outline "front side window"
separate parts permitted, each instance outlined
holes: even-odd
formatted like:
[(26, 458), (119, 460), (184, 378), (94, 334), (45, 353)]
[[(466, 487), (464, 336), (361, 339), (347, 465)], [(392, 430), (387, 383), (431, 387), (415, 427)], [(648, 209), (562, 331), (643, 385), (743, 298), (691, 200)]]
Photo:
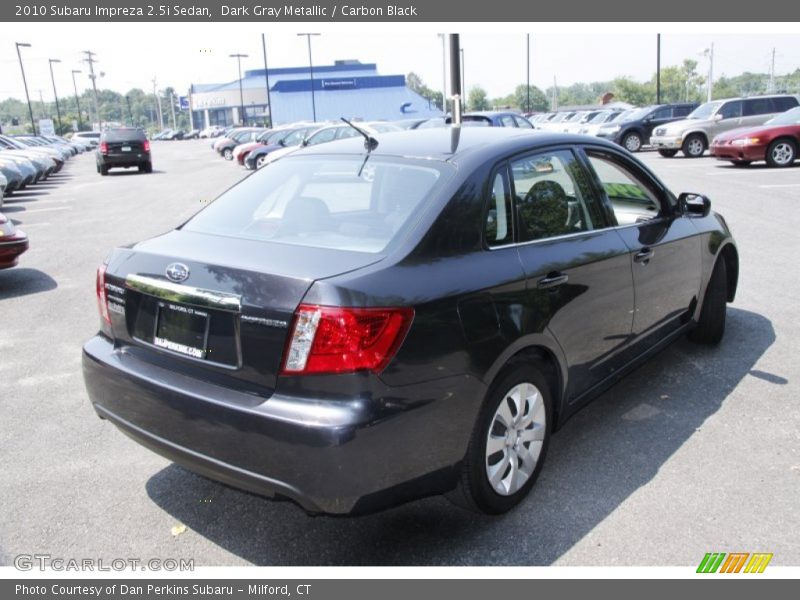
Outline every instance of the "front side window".
[(724, 104), (717, 113), (721, 115), (723, 119), (738, 118), (742, 116), (742, 101), (734, 101)]
[(672, 114), (672, 108), (668, 107), (662, 107), (654, 112), (651, 117), (652, 119), (657, 120), (666, 119), (671, 118)]
[(657, 217), (661, 211), (661, 205), (655, 193), (645, 181), (622, 163), (620, 159), (600, 153), (588, 151), (587, 157), (599, 180), (605, 193), (618, 225), (622, 226), (646, 221)]
[(585, 192), (589, 189), (585, 172), (576, 160), (573, 154), (565, 149), (528, 156), (511, 162), (511, 173), (518, 233), (520, 242), (532, 241), (587, 231), (602, 227), (602, 213), (599, 206), (590, 200), (590, 195)]
[(336, 156), (290, 156), (266, 166), (227, 191), (182, 226), (185, 230), (224, 236), (322, 248), (375, 253), (382, 252), (393, 240), (398, 239), (415, 223), (425, 199), (431, 197), (452, 174), (453, 168), (445, 163), (395, 158), (371, 157), (367, 160), (361, 155)]

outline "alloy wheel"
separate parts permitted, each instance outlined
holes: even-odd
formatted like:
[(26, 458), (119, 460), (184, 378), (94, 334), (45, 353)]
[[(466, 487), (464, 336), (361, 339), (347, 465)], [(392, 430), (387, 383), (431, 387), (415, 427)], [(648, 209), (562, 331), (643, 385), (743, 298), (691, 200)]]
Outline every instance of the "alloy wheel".
[(794, 161), (794, 148), (787, 142), (781, 142), (774, 146), (771, 151), (771, 159), (777, 164), (783, 166), (788, 164)]

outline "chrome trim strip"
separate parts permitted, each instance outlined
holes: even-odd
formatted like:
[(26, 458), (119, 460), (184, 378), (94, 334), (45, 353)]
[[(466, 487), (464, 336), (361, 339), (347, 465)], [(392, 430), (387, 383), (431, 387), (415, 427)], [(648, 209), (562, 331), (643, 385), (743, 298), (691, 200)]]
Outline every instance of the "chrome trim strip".
[(237, 313), (241, 311), (241, 296), (232, 294), (193, 287), (175, 283), (169, 281), (136, 274), (131, 274), (126, 277), (125, 284), (127, 288), (146, 294), (174, 302)]

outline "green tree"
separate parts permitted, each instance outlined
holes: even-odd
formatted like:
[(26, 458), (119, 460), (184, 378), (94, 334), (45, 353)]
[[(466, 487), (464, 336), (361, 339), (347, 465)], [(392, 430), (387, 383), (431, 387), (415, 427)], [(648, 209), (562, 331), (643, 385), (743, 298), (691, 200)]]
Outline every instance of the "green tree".
[[(537, 87), (532, 85), (529, 87), (524, 84), (516, 86), (513, 96), (513, 106), (523, 111), (540, 111), (548, 109), (549, 104), (544, 92)], [(530, 108), (528, 105), (528, 97), (530, 97)]]
[(443, 92), (433, 90), (426, 85), (418, 74), (411, 72), (406, 77), (406, 84), (409, 89), (417, 93), (428, 100), (434, 105), (443, 109)]
[(487, 110), (491, 107), (485, 90), (479, 86), (473, 86), (470, 90), (468, 97), (468, 105), (470, 110), (478, 111)]
[(626, 77), (618, 77), (612, 81), (612, 88), (617, 100), (639, 106), (645, 106), (654, 102), (655, 92), (654, 87), (650, 82), (644, 83), (640, 83)]

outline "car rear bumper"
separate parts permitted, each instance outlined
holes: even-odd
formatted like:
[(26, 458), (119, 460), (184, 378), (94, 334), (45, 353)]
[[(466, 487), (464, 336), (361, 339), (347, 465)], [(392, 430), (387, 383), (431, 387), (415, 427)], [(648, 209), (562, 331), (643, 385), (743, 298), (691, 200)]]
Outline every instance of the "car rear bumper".
[[(309, 511), (341, 514), (369, 512), (427, 495), (447, 492), (457, 484), (457, 465), (464, 456), (471, 429), (453, 432), (453, 411), (468, 405), (463, 394), (453, 393), (453, 385), (469, 385), (473, 395), (479, 386), (466, 378), (392, 390), (397, 407), (356, 396), (345, 400), (325, 401), (275, 395), (265, 399), (173, 372), (144, 360), (99, 335), (84, 345), (83, 368), (85, 383), (95, 411), (144, 446), (202, 475), (264, 496), (289, 498)], [(417, 395), (417, 402), (403, 402), (399, 394)]]
[(129, 153), (118, 153), (103, 155), (99, 155), (97, 161), (98, 165), (105, 166), (109, 168), (118, 167), (129, 167), (151, 162), (151, 155), (148, 153), (142, 153), (133, 152)]
[(727, 144), (713, 144), (710, 149), (710, 154), (720, 160), (737, 161), (761, 161), (765, 160), (766, 152), (766, 145), (752, 145), (742, 146)]

